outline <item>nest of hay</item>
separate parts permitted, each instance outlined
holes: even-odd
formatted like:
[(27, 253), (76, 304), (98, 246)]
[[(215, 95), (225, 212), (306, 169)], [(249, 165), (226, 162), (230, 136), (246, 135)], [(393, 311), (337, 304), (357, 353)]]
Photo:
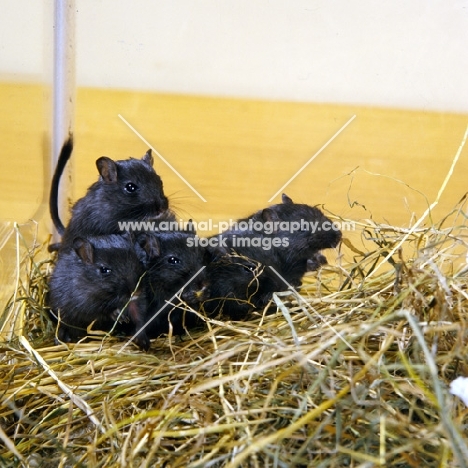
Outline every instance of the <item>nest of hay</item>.
[(284, 292), (273, 296), (273, 311), (255, 311), (244, 322), (206, 320), (206, 328), (192, 331), (181, 339), (167, 335), (153, 341), (148, 354), (119, 338), (103, 335), (69, 346), (54, 344), (54, 329), (43, 308), (47, 277), (52, 265), (43, 246), (18, 244), (18, 272), (15, 291), (2, 314), (1, 374), (0, 465), (40, 467), (144, 467), (303, 467), (384, 466), (400, 467), (441, 466), (468, 466), (468, 411), (463, 402), (449, 392), (449, 383), (459, 376), (468, 376), (468, 287), (466, 206), (464, 201), (440, 223), (426, 228), (404, 229), (367, 222), (358, 223), (366, 248), (345, 239), (338, 266), (329, 266), (307, 279), (300, 293)]

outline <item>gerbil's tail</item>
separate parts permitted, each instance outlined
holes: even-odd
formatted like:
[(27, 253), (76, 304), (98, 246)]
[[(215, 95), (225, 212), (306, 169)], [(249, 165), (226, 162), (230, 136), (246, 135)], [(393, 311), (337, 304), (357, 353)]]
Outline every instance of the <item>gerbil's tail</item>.
[(63, 173), (65, 167), (73, 151), (73, 135), (70, 133), (68, 138), (62, 147), (52, 181), (49, 202), (50, 214), (55, 227), (60, 235), (64, 235), (65, 227), (59, 217), (58, 202), (58, 198), (60, 179)]

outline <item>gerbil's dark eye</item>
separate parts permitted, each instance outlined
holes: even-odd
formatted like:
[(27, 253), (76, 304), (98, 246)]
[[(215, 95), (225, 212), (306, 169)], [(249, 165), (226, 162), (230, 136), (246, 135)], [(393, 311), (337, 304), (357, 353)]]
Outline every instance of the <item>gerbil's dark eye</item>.
[(125, 185), (125, 191), (128, 193), (132, 193), (138, 190), (138, 186), (131, 182), (130, 182)]
[(250, 272), (254, 272), (256, 269), (257, 268), (253, 265), (243, 265), (244, 270)]
[(109, 268), (105, 266), (101, 266), (100, 269), (100, 273), (103, 275), (108, 275), (110, 274), (112, 270)]
[(181, 260), (176, 257), (172, 256), (167, 259), (168, 263), (173, 264), (173, 265), (180, 264), (181, 262)]

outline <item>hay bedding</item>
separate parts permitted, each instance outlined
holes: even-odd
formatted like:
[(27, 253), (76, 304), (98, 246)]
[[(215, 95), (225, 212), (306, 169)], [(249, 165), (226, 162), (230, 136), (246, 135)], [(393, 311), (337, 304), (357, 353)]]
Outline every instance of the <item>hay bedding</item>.
[(101, 335), (75, 345), (54, 345), (54, 330), (43, 309), (46, 278), (52, 268), (44, 246), (18, 247), (21, 271), (15, 293), (4, 312), (0, 370), (1, 420), (0, 466), (63, 467), (81, 466), (164, 467), (306, 467), (381, 466), (404, 467), (433, 466), (468, 466), (467, 430), (468, 410), (459, 398), (450, 394), (448, 384), (458, 376), (468, 376), (468, 288), (466, 205), (465, 200), (437, 226), (407, 230), (366, 222), (359, 224), (367, 248), (358, 248), (347, 239), (342, 246), (342, 256), (353, 260), (327, 267), (307, 279), (300, 295), (287, 292), (274, 295), (274, 313), (256, 311), (244, 322), (206, 321), (206, 329), (192, 331), (181, 339), (168, 336), (154, 340), (148, 354), (119, 338)]

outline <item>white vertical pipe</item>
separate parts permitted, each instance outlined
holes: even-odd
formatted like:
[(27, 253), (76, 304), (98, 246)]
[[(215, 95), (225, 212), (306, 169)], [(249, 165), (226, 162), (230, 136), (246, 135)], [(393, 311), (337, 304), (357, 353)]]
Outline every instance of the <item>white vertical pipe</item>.
[[(69, 133), (73, 132), (74, 126), (75, 81), (75, 19), (76, 9), (75, 0), (54, 0), (54, 54), (53, 77), (53, 123), (52, 146), (52, 162), (51, 166), (53, 175), (62, 145), (68, 137)], [(69, 162), (61, 180), (58, 203), (62, 221), (66, 224), (64, 217), (68, 211), (72, 195), (72, 166)], [(54, 228), (54, 241), (59, 241), (58, 236)]]

